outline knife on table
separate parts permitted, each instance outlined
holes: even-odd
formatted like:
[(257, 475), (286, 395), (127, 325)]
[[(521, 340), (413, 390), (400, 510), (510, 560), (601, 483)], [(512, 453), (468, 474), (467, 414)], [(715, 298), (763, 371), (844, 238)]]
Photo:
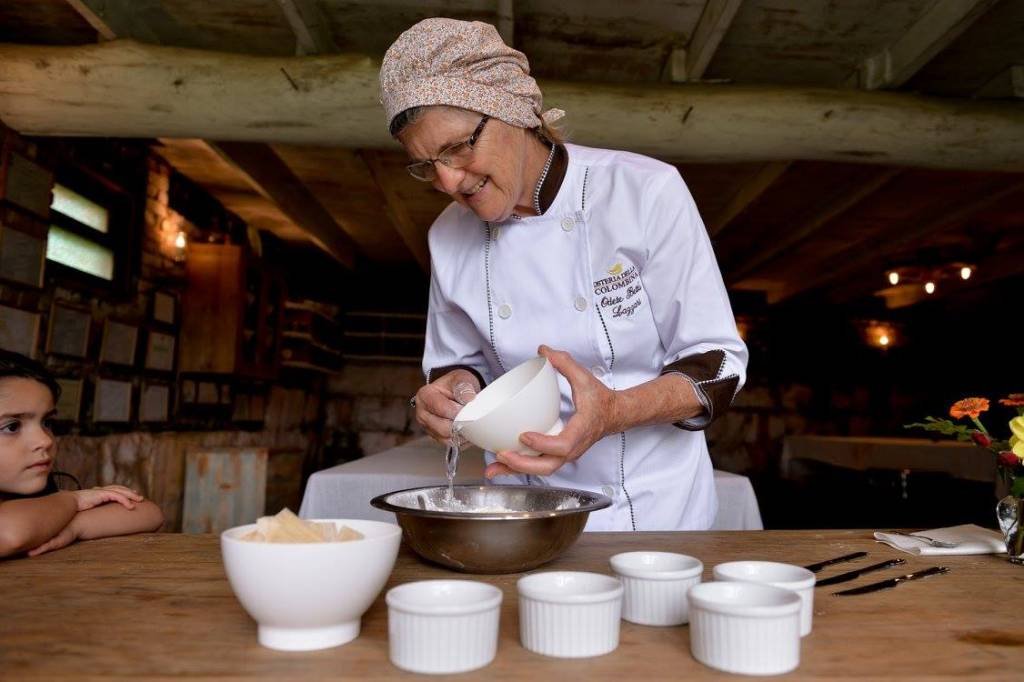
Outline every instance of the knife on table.
[(903, 582), (914, 580), (927, 577), (934, 575), (947, 573), (950, 569), (947, 567), (936, 566), (920, 571), (859, 587), (849, 589), (834, 593), (833, 596), (848, 596), (864, 594), (880, 590), (894, 587)]
[(816, 563), (804, 566), (804, 568), (812, 572), (818, 572), (823, 568), (833, 564), (855, 560), (867, 556), (868, 552), (860, 551)]
[(816, 582), (816, 587), (830, 585), (844, 582), (855, 579), (866, 573), (901, 565), (906, 563), (905, 559), (897, 558), (878, 563), (855, 570), (833, 576)]

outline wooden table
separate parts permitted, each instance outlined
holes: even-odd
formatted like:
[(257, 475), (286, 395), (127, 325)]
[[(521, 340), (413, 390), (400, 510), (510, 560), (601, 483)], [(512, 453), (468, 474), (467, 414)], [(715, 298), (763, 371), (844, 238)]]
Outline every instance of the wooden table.
[[(148, 680), (175, 676), (228, 679), (389, 679), (414, 677), (393, 667), (388, 660), (387, 615), (382, 594), (364, 617), (361, 637), (345, 646), (316, 652), (283, 654), (257, 645), (255, 626), (236, 601), (224, 576), (216, 536), (154, 534), (85, 542), (38, 558), (0, 561), (0, 679), (80, 679), (119, 676)], [(858, 550), (870, 551), (868, 559), (824, 570), (821, 577), (895, 556), (906, 556), (910, 571), (939, 563), (952, 567), (951, 573), (859, 597), (832, 597), (830, 587), (817, 590), (813, 632), (802, 641), (802, 662), (791, 678), (852, 678), (869, 679), (919, 677), (1018, 679), (1024, 668), (1023, 567), (1011, 565), (1001, 556), (948, 557), (938, 561), (901, 554), (870, 539), (868, 531), (792, 531), (585, 534), (563, 557), (543, 568), (608, 572), (607, 557), (623, 550), (656, 549), (684, 552), (704, 560), (706, 580), (714, 563), (743, 558), (761, 558), (803, 564)], [(620, 647), (608, 656), (566, 661), (533, 654), (519, 646), (515, 575), (480, 577), (504, 589), (498, 658), (489, 667), (463, 678), (627, 680), (712, 678), (725, 676), (697, 663), (689, 654), (688, 627), (658, 628), (622, 623)], [(388, 586), (424, 578), (465, 577), (422, 563), (404, 547)], [(856, 585), (896, 574), (888, 570), (847, 584)]]

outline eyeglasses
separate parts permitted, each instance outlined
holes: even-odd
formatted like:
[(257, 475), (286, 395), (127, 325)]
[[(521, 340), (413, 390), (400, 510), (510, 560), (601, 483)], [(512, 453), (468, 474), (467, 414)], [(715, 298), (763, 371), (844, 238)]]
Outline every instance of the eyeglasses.
[(429, 182), (433, 181), (437, 176), (435, 164), (439, 162), (450, 168), (457, 169), (462, 168), (469, 164), (472, 159), (474, 146), (478, 140), (489, 117), (484, 114), (471, 136), (466, 140), (453, 144), (443, 149), (435, 159), (429, 159), (409, 164), (405, 167), (412, 177), (420, 181)]

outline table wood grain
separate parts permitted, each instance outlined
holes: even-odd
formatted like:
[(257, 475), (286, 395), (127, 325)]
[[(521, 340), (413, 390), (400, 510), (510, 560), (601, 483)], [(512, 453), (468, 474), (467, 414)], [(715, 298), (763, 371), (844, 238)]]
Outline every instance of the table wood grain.
[[(33, 559), (0, 560), (0, 677), (4, 679), (78, 679), (124, 677), (148, 681), (183, 675), (195, 679), (346, 679), (388, 680), (414, 677), (392, 666), (388, 659), (387, 612), (382, 593), (364, 617), (361, 637), (344, 646), (319, 652), (283, 653), (259, 647), (254, 624), (237, 603), (224, 576), (217, 537), (206, 535), (151, 534), (91, 541)], [(1017, 679), (1024, 669), (1024, 567), (1010, 565), (1002, 555), (924, 558), (899, 553), (872, 540), (868, 531), (797, 531), (640, 533), (586, 533), (564, 556), (539, 570), (586, 570), (609, 573), (608, 557), (619, 551), (650, 549), (687, 553), (703, 560), (706, 580), (716, 562), (755, 558), (805, 564), (863, 549), (871, 555), (859, 562), (828, 567), (819, 578), (896, 556), (907, 557), (907, 571), (938, 564), (951, 566), (951, 573), (868, 595), (844, 598), (831, 596), (832, 587), (817, 589), (813, 632), (802, 640), (801, 663), (790, 679), (943, 677), (1002, 680)], [(515, 575), (477, 577), (504, 589), (498, 656), (489, 667), (462, 677), (520, 680), (571, 679), (593, 680), (700, 679), (726, 676), (699, 664), (689, 655), (688, 626), (659, 628), (622, 623), (620, 647), (611, 654), (593, 659), (563, 660), (536, 655), (519, 646)], [(388, 585), (439, 577), (470, 577), (420, 562), (404, 545)], [(896, 570), (877, 572), (846, 585), (860, 585), (897, 574)]]

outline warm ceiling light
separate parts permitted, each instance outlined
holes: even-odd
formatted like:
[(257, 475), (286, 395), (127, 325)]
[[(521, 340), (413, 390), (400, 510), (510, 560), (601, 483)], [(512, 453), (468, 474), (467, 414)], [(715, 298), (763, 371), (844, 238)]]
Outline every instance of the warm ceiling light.
[(926, 293), (930, 295), (934, 293), (936, 289), (935, 282), (929, 281), (924, 284), (924, 289)]
[(965, 266), (960, 269), (960, 277), (964, 280), (968, 280), (971, 276), (973, 271), (970, 266)]
[(888, 280), (890, 284), (894, 286), (898, 284), (900, 280), (900, 276), (898, 272), (894, 270), (888, 273)]
[(179, 231), (176, 236), (174, 243), (175, 247), (179, 249), (184, 249), (186, 246), (186, 236), (183, 231)]
[(886, 334), (882, 334), (878, 339), (879, 345), (885, 347), (889, 345), (890, 341), (890, 337)]

